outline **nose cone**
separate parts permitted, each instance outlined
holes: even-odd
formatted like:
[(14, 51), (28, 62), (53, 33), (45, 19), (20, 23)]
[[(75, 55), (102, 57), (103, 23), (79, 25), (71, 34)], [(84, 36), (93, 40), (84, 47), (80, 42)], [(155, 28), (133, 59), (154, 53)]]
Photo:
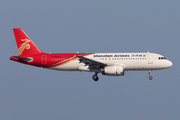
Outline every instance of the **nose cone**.
[(167, 66), (170, 67), (174, 64), (170, 61), (169, 60)]

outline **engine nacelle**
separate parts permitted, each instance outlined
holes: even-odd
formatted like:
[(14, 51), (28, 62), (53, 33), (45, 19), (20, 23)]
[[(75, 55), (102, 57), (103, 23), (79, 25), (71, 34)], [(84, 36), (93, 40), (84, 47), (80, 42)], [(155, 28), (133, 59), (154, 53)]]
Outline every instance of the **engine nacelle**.
[(123, 76), (124, 74), (124, 67), (120, 65), (115, 65), (117, 66), (107, 66), (100, 72), (104, 75), (113, 76)]

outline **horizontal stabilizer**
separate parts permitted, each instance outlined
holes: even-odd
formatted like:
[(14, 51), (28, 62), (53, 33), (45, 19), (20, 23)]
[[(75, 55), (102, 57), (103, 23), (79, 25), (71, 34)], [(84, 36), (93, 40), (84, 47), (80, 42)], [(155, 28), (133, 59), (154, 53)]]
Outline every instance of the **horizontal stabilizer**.
[(24, 61), (29, 62), (33, 60), (33, 58), (28, 58), (20, 56), (12, 56)]

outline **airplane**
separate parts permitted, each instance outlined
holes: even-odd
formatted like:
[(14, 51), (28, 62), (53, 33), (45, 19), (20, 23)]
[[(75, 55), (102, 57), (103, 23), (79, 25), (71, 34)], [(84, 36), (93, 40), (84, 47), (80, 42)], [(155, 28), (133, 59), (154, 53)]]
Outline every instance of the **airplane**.
[(10, 59), (11, 60), (25, 64), (43, 68), (52, 69), (50, 70), (69, 71), (82, 71), (93, 72), (95, 73), (92, 77), (94, 81), (98, 81), (98, 79), (99, 79), (97, 75), (98, 73), (102, 73), (102, 75), (113, 76), (124, 76), (126, 70), (127, 71), (148, 71), (149, 73), (149, 79), (152, 80), (153, 78), (151, 75), (151, 71), (154, 70), (159, 70), (168, 68), (172, 66), (174, 64), (169, 60), (167, 60), (163, 55), (148, 52), (146, 53), (92, 53), (45, 53), (40, 50), (39, 49), (26, 34), (22, 29), (18, 28), (13, 28), (14, 33), (19, 53), (19, 55), (11, 56)]

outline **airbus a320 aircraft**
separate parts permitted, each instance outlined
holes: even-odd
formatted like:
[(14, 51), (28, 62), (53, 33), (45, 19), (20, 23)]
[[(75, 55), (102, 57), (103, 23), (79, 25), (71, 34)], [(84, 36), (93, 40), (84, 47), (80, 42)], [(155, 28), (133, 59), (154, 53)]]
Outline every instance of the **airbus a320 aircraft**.
[(172, 62), (168, 60), (163, 56), (159, 54), (152, 53), (146, 52), (148, 53), (58, 53), (54, 54), (50, 53), (45, 53), (39, 50), (36, 46), (31, 40), (25, 33), (22, 29), (18, 28), (14, 28), (13, 30), (17, 44), (19, 55), (15, 56), (13, 56), (9, 59), (11, 60), (22, 63), (35, 66), (54, 70), (67, 71), (84, 71), (93, 72), (95, 73), (92, 77), (94, 81), (98, 81), (98, 79), (99, 79), (97, 75), (98, 73), (102, 73), (103, 75), (112, 76), (123, 76), (126, 70), (127, 71), (145, 71), (145, 70), (149, 72), (149, 79), (152, 80), (151, 71), (154, 70), (166, 69), (172, 66)]

